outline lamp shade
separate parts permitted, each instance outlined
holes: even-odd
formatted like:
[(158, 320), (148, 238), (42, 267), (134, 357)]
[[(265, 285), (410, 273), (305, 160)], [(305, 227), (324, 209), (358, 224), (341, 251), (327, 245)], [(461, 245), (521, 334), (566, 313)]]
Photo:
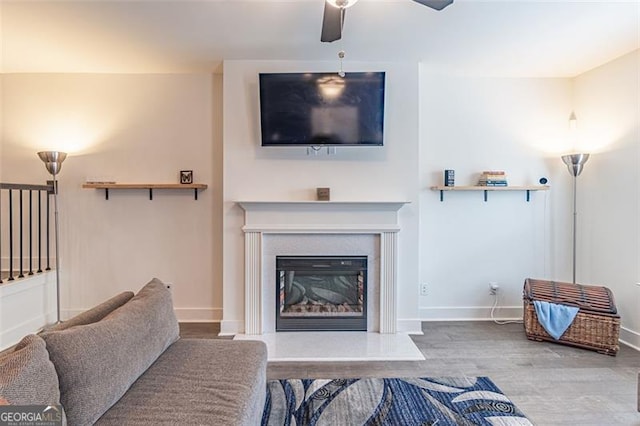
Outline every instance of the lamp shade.
[(579, 176), (583, 169), (585, 164), (589, 158), (589, 154), (579, 153), (581, 154), (577, 154), (565, 155), (561, 157), (563, 161), (567, 166), (570, 174), (575, 177)]
[(63, 161), (66, 159), (67, 153), (56, 151), (43, 151), (38, 153), (39, 158), (44, 162), (47, 169), (52, 175), (57, 175), (60, 171)]

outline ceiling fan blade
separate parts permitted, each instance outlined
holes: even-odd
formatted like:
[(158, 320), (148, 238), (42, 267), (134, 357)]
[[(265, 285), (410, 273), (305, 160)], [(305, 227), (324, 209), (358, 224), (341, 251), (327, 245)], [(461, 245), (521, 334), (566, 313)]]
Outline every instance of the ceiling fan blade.
[(441, 10), (453, 3), (454, 0), (412, 0), (414, 1), (421, 4), (436, 10)]
[(328, 4), (325, 0), (321, 37), (321, 42), (332, 42), (340, 39), (341, 37), (344, 18), (344, 8), (337, 8)]

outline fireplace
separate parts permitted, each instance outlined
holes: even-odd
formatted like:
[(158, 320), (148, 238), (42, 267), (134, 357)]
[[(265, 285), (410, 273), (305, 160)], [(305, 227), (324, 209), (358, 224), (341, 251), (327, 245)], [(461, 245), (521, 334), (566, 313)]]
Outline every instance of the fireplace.
[(327, 331), (367, 331), (367, 256), (276, 256), (276, 331), (302, 331), (306, 330)]
[[(274, 299), (279, 283), (276, 283), (276, 257), (285, 255), (317, 256), (357, 256), (366, 255), (368, 262), (366, 317), (366, 331), (384, 334), (395, 334), (398, 329), (396, 289), (397, 273), (397, 235), (400, 230), (397, 211), (408, 202), (398, 201), (335, 201), (327, 202), (305, 201), (238, 201), (245, 213), (244, 238), (244, 323), (224, 319), (221, 326), (221, 334), (236, 334), (242, 331), (247, 335), (259, 335), (265, 333), (284, 335), (288, 333), (276, 333), (276, 311)], [(420, 321), (415, 321), (412, 329), (420, 332)]]

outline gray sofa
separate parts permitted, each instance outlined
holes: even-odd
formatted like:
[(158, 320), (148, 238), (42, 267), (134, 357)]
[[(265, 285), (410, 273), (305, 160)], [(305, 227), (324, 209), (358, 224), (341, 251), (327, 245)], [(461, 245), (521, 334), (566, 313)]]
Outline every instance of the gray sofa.
[(158, 424), (255, 425), (260, 424), (266, 393), (266, 347), (262, 342), (194, 339), (180, 339), (178, 325), (173, 309), (170, 293), (162, 282), (154, 278), (136, 294), (125, 292), (39, 335), (28, 335), (11, 351), (0, 356), (0, 400), (15, 405), (40, 404), (44, 405), (61, 404), (69, 425), (154, 425)]

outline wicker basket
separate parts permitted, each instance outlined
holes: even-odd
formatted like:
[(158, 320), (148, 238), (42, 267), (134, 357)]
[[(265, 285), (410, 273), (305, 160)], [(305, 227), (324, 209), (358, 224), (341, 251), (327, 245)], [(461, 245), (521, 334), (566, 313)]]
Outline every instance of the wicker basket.
[[(524, 325), (526, 334), (529, 339), (539, 341), (549, 341), (593, 350), (610, 355), (615, 356), (619, 349), (620, 316), (618, 315), (613, 296), (609, 288), (598, 286), (590, 286), (575, 284), (531, 279), (525, 279), (523, 295), (524, 309)], [(579, 307), (580, 309), (573, 322), (560, 339), (556, 340), (549, 335), (539, 322), (533, 302), (535, 300), (544, 301)]]

